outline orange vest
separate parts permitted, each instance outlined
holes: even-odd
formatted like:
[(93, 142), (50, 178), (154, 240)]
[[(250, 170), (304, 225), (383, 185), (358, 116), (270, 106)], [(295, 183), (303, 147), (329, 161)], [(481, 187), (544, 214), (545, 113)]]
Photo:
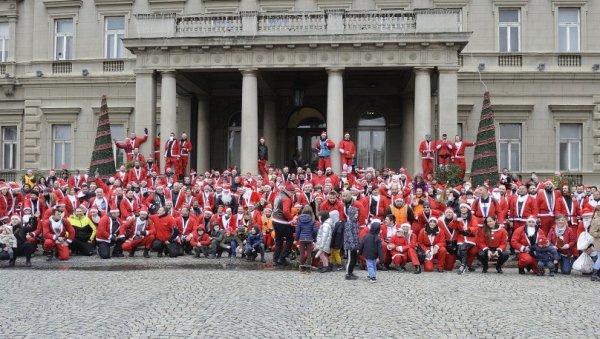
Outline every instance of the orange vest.
[(392, 214), (395, 216), (397, 225), (401, 225), (404, 223), (408, 223), (407, 214), (407, 208), (408, 208), (406, 204), (401, 208), (397, 208), (392, 204), (390, 207)]

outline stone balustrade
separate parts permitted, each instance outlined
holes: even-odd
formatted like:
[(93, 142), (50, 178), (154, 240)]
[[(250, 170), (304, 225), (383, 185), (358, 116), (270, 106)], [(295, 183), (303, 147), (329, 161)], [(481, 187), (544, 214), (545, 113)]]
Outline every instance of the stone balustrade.
[(351, 34), (362, 33), (379, 33), (383, 32), (396, 33), (461, 32), (459, 10), (445, 9), (440, 9), (405, 11), (396, 10), (360, 11), (349, 11), (334, 9), (325, 11), (311, 12), (263, 13), (259, 12), (247, 12), (216, 14), (181, 15), (173, 14), (137, 14), (137, 38), (214, 36), (299, 35)]

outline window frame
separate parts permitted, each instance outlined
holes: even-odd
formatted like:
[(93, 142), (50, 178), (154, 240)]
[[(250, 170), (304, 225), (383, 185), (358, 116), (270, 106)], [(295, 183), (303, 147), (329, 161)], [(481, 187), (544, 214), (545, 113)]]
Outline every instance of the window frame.
[[(385, 167), (387, 163), (388, 153), (387, 145), (388, 141), (387, 128), (388, 124), (388, 120), (386, 116), (380, 112), (374, 111), (373, 113), (380, 117), (375, 119), (383, 118), (383, 125), (361, 125), (361, 120), (370, 120), (363, 117), (370, 113), (364, 112), (359, 118), (357, 124), (356, 155), (356, 160), (357, 166), (377, 168), (377, 164), (374, 164), (374, 149), (372, 145), (374, 144), (374, 136), (375, 132), (379, 132), (383, 133), (383, 152), (384, 152), (382, 161), (383, 163), (383, 167)], [(362, 164), (359, 153), (361, 146), (359, 142), (361, 132), (369, 132), (369, 145), (370, 145), (367, 157), (368, 157), (367, 164)]]
[[(509, 171), (514, 173), (523, 171), (523, 124), (518, 122), (500, 122), (498, 125), (498, 161), (499, 167), (505, 167), (509, 169)], [(501, 137), (501, 131), (502, 125), (514, 125), (519, 127), (519, 131), (520, 139), (506, 139)], [(510, 153), (511, 155), (512, 145), (517, 144), (519, 145), (519, 156), (518, 154), (519, 162), (519, 168), (515, 169), (512, 167)], [(501, 146), (504, 142), (508, 144), (507, 160), (505, 166), (502, 165), (502, 158)]]
[[(118, 36), (122, 34), (123, 38), (126, 38), (127, 26), (127, 15), (107, 15), (103, 17), (103, 30), (104, 38), (103, 37), (104, 44), (104, 58), (110, 60), (117, 60), (125, 58), (126, 50), (121, 39)], [(119, 17), (123, 19), (123, 30), (108, 30), (108, 18), (114, 18)], [(108, 45), (109, 35), (115, 36), (113, 51), (115, 55), (113, 56), (107, 55), (109, 54)], [(122, 55), (118, 57), (119, 45), (122, 47)]]
[[(567, 172), (582, 172), (583, 143), (583, 123), (560, 122), (559, 125), (559, 131), (558, 136), (559, 142), (558, 153), (559, 170)], [(576, 125), (579, 129), (579, 139), (562, 138), (561, 134), (561, 130), (564, 125)], [(577, 143), (579, 147), (578, 168), (571, 168), (572, 145)], [(561, 166), (563, 153), (561, 151), (561, 147), (563, 143), (567, 143), (567, 168), (562, 168)]]
[[(50, 160), (51, 168), (59, 168), (63, 166), (61, 165), (66, 165), (68, 169), (73, 168), (74, 152), (73, 144), (75, 137), (75, 131), (72, 123), (61, 122), (51, 123), (51, 137), (52, 157)], [(71, 140), (55, 140), (54, 136), (55, 134), (55, 126), (68, 126), (71, 131)], [(56, 156), (55, 151), (57, 142), (63, 145), (63, 158), (58, 166), (56, 166)], [(65, 147), (66, 143), (71, 145), (71, 150), (70, 163), (64, 163), (65, 153)]]
[[(497, 29), (497, 44), (498, 52), (505, 53), (522, 53), (522, 24), (523, 26), (522, 9), (519, 7), (498, 7), (497, 14), (498, 12)], [(518, 23), (510, 22), (506, 22), (504, 23), (500, 21), (500, 12), (506, 10), (516, 10), (518, 17)], [(517, 27), (518, 31), (517, 37), (518, 41), (518, 46), (516, 51), (511, 50), (511, 27)], [(507, 32), (507, 51), (502, 51), (500, 47), (501, 42), (500, 33), (501, 28), (506, 28)]]
[[(54, 53), (53, 60), (60, 61), (66, 61), (75, 59), (75, 39), (76, 21), (74, 17), (58, 17), (54, 19)], [(66, 58), (67, 46), (66, 42), (63, 45), (63, 57), (61, 58), (58, 57), (58, 43), (59, 37), (67, 41), (69, 36), (71, 39), (71, 45), (70, 58)], [(58, 27), (58, 23), (62, 20), (71, 20), (72, 28), (72, 33), (62, 33), (59, 36)]]
[(7, 32), (6, 36), (4, 36), (0, 35), (0, 62), (4, 63), (8, 61), (9, 57), (10, 49), (10, 43), (11, 37), (10, 28), (10, 23), (8, 22), (0, 22), (0, 25), (6, 25)]
[[(20, 127), (17, 123), (13, 124), (8, 123), (0, 126), (0, 142), (1, 146), (0, 153), (0, 160), (1, 158), (0, 168), (4, 170), (20, 170)], [(11, 169), (4, 166), (5, 161), (5, 157), (4, 150), (6, 144), (14, 145), (14, 163)], [(4, 132), (5, 128), (9, 128), (13, 126), (16, 130), (16, 141), (7, 143), (4, 138)]]
[[(559, 53), (580, 53), (582, 50), (582, 7), (578, 6), (558, 6), (556, 13), (557, 13), (556, 20), (556, 37), (557, 49)], [(562, 24), (560, 18), (560, 13), (561, 9), (577, 9), (578, 19), (577, 24), (569, 23)], [(577, 46), (576, 50), (571, 50), (570, 37), (570, 32), (572, 28), (577, 28)], [(561, 50), (560, 37), (560, 33), (561, 27), (565, 27), (567, 31), (566, 37), (567, 41), (566, 45), (568, 50)]]

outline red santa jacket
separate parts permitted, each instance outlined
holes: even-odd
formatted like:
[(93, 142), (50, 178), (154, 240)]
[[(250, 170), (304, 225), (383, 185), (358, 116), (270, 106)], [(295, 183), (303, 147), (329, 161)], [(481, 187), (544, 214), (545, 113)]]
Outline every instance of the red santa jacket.
[(85, 182), (86, 184), (86, 180), (84, 175), (82, 174), (77, 176), (75, 175), (70, 176), (68, 180), (68, 186), (71, 187), (82, 187)]
[(435, 142), (433, 141), (429, 141), (423, 140), (425, 141), (422, 141), (419, 147), (419, 153), (421, 154), (421, 158), (424, 159), (433, 159), (433, 155), (435, 150)]
[(180, 232), (179, 235), (184, 237), (194, 232), (198, 226), (198, 222), (196, 218), (191, 215), (185, 221), (183, 216), (179, 216), (176, 220), (177, 224), (177, 226)]
[[(382, 220), (385, 216), (385, 211), (386, 209), (389, 205), (389, 199), (386, 197), (380, 194), (379, 197), (379, 201), (375, 201), (372, 197), (367, 197), (368, 201), (368, 205), (367, 210), (369, 214), (370, 217), (376, 217)], [(372, 213), (373, 210), (376, 211), (376, 215)]]
[(321, 204), (319, 207), (319, 211), (326, 211), (330, 212), (335, 210), (338, 211), (340, 220), (344, 221), (346, 220), (346, 216), (344, 211), (344, 207), (340, 200), (339, 199), (333, 204), (329, 203), (329, 199), (325, 199)]
[[(454, 226), (455, 231), (457, 234), (457, 243), (460, 244), (466, 243), (476, 245), (477, 234), (480, 229), (477, 225), (477, 220), (472, 217), (468, 221), (461, 218), (458, 218), (455, 223), (452, 223), (452, 226)], [(464, 230), (464, 226), (466, 226), (468, 230)]]
[(212, 210), (215, 202), (213, 193), (208, 193), (207, 195), (204, 191), (197, 196), (197, 198), (200, 206), (205, 209), (209, 209)]
[(525, 200), (520, 209), (519, 208), (518, 200), (520, 199), (518, 194), (510, 197), (508, 207), (508, 218), (512, 221), (518, 221), (525, 222), (530, 215), (536, 218), (538, 214), (537, 205), (534, 198), (527, 194), (524, 196), (526, 200)]
[(498, 220), (498, 223), (503, 224), (504, 222), (504, 217), (502, 214), (502, 210), (499, 203), (490, 195), (488, 199), (487, 203), (483, 203), (482, 198), (476, 198), (473, 202), (471, 206), (472, 214), (475, 219), (478, 226), (483, 226), (485, 218), (489, 216), (496, 216)]
[(173, 139), (172, 141), (168, 139), (165, 143), (165, 147), (164, 156), (167, 157), (179, 157), (180, 153), (179, 143), (177, 139)]
[(438, 227), (444, 235), (445, 240), (450, 241), (452, 241), (457, 240), (458, 232), (456, 232), (457, 223), (456, 219), (452, 219), (448, 222), (446, 222), (445, 218), (446, 217), (442, 216), (438, 219)]
[(48, 239), (56, 241), (60, 237), (66, 238), (66, 242), (70, 244), (73, 240), (75, 235), (74, 229), (70, 222), (65, 218), (58, 221), (54, 221), (53, 217), (43, 221), (43, 233), (44, 239)]
[(134, 198), (130, 200), (125, 196), (124, 196), (120, 203), (119, 209), (121, 218), (124, 220), (128, 219), (130, 217), (134, 217), (139, 214), (140, 208), (138, 203), (136, 199)]
[(577, 226), (581, 215), (581, 210), (578, 202), (576, 198), (572, 197), (570, 203), (567, 203), (567, 199), (561, 195), (557, 197), (555, 207), (555, 214), (563, 214), (567, 219), (569, 226)]
[(463, 158), (465, 157), (465, 153), (466, 147), (471, 147), (475, 145), (473, 142), (463, 141), (459, 142), (454, 143), (454, 149), (452, 155), (455, 158)]
[(425, 215), (425, 211), (422, 211), (417, 217), (416, 215), (416, 220), (412, 223), (415, 223), (419, 230), (425, 227), (428, 222), (429, 218), (433, 217), (437, 219), (438, 218), (442, 216), (442, 213), (437, 210), (433, 209), (431, 209), (429, 215)]
[(508, 239), (508, 234), (504, 228), (491, 229), (491, 234), (489, 240), (483, 229), (480, 229), (477, 235), (477, 245), (480, 250), (485, 250), (490, 248), (499, 249), (502, 251), (506, 251)]
[[(328, 138), (327, 138), (325, 142), (326, 143), (326, 147), (331, 150), (332, 149), (335, 147), (335, 143)], [(321, 151), (320, 150), (320, 146), (321, 138), (318, 138), (315, 143), (314, 147), (317, 152)]]
[[(127, 185), (128, 181), (128, 172), (126, 171), (123, 172), (117, 171), (114, 176), (115, 180), (119, 179), (122, 183), (123, 186)], [(99, 188), (100, 186), (98, 183), (99, 179), (96, 179), (96, 183)], [(105, 183), (104, 186), (106, 186)]]
[[(211, 242), (210, 236), (206, 233), (204, 226), (198, 226), (194, 233), (194, 237), (192, 239), (190, 243), (193, 247), (200, 246), (210, 246)], [(204, 233), (200, 236), (199, 232), (201, 229)]]
[(169, 215), (164, 215), (159, 217), (158, 215), (153, 215), (151, 218), (152, 222), (152, 226), (154, 229), (155, 238), (163, 242), (169, 241), (173, 233), (173, 228), (178, 228), (175, 219)]
[(425, 252), (429, 250), (434, 246), (438, 246), (438, 249), (444, 247), (445, 247), (445, 240), (444, 235), (439, 229), (436, 234), (431, 236), (426, 233), (426, 228), (423, 228), (419, 233), (417, 241), (419, 247)]
[(541, 189), (536, 196), (536, 202), (538, 209), (538, 217), (553, 217), (554, 215), (557, 199), (558, 201), (559, 195), (557, 191), (552, 191), (552, 201), (549, 201), (545, 189)]
[(139, 169), (133, 168), (129, 169), (128, 173), (127, 174), (127, 182), (134, 182), (138, 184), (143, 180), (146, 180), (148, 175), (147, 170), (143, 167), (141, 165)]
[(443, 141), (445, 140), (438, 140), (436, 144), (436, 149), (439, 157), (440, 156), (446, 156), (448, 157), (452, 155), (454, 146), (453, 146), (452, 142), (448, 141), (449, 140)]
[(187, 140), (180, 139), (179, 142), (180, 155), (183, 157), (188, 157), (192, 150), (192, 145), (188, 138)]
[(127, 232), (129, 232), (128, 240), (133, 240), (138, 232), (142, 233), (139, 235), (146, 237), (150, 236), (154, 237), (154, 229), (152, 225), (152, 220), (149, 216), (146, 220), (142, 220), (138, 217), (131, 219), (124, 222), (121, 226), (119, 232), (119, 236), (126, 236)]
[(517, 228), (514, 232), (511, 241), (511, 245), (515, 250), (519, 252), (523, 252), (526, 247), (530, 247), (539, 243), (539, 241), (546, 242), (546, 237), (543, 231), (537, 227), (535, 227), (535, 242), (531, 243), (526, 233), (527, 226), (526, 225)]
[[(565, 231), (561, 236), (557, 235), (555, 226), (553, 226), (548, 234), (548, 239), (552, 245), (556, 247), (559, 254), (566, 256), (572, 256), (578, 253), (576, 247), (577, 240), (578, 238), (575, 231), (571, 227), (566, 227)], [(569, 245), (568, 249), (564, 250), (561, 248), (565, 245)]]
[(115, 234), (118, 236), (123, 233), (120, 229), (124, 222), (116, 218), (117, 223), (113, 222), (113, 219), (107, 215), (103, 215), (98, 223), (96, 237), (96, 241), (106, 242), (110, 242), (115, 239)]
[(392, 258), (398, 255), (402, 256), (406, 256), (406, 255), (411, 249), (415, 251), (416, 245), (416, 237), (411, 237), (412, 241), (405, 236), (401, 237), (395, 234), (391, 238), (388, 244), (393, 246), (391, 253)]
[(339, 150), (341, 154), (342, 158), (349, 159), (353, 159), (356, 153), (356, 148), (354, 142), (350, 140), (346, 141), (347, 140), (343, 140), (339, 142), (338, 147)]

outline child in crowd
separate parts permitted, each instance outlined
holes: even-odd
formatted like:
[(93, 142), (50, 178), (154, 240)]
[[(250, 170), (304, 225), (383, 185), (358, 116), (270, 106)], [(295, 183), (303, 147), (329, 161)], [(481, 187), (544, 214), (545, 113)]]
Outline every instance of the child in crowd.
[(381, 224), (377, 221), (373, 221), (370, 226), (369, 232), (363, 239), (360, 244), (359, 249), (359, 254), (364, 256), (366, 260), (368, 275), (368, 279), (374, 284), (377, 280), (377, 273), (376, 269), (377, 263), (377, 258), (382, 264), (383, 260), (383, 256), (382, 241), (379, 235), (381, 228)]
[(549, 241), (545, 239), (540, 239), (537, 244), (533, 246), (537, 262), (538, 268), (538, 273), (539, 277), (544, 275), (544, 268), (547, 268), (549, 271), (549, 276), (554, 276), (554, 269), (560, 258), (560, 256), (557, 251), (555, 247), (551, 245)]

